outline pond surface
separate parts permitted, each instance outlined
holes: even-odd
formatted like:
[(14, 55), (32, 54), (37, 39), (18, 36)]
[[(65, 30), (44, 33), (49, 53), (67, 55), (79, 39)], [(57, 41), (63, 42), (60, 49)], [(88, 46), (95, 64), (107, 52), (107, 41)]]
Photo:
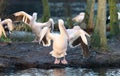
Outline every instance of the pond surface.
[(0, 76), (120, 76), (120, 69), (119, 68), (115, 69), (109, 69), (103, 68), (99, 69), (101, 68), (97, 69), (93, 69), (79, 68), (65, 68), (59, 69), (61, 68), (57, 69), (46, 69), (48, 70), (43, 69), (32, 68), (28, 69), (20, 71), (8, 73), (0, 73)]

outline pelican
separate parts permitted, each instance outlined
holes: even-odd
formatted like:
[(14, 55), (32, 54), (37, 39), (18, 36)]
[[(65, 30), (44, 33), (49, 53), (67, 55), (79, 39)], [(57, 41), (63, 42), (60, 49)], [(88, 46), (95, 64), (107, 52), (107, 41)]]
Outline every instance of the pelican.
[(0, 36), (1, 38), (2, 34), (6, 37), (7, 37), (4, 29), (0, 21)]
[(67, 29), (67, 32), (69, 36), (69, 46), (72, 48), (74, 48), (80, 45), (81, 45), (81, 46), (83, 50), (83, 55), (84, 57), (88, 57), (89, 55), (89, 51), (88, 44), (86, 36), (90, 37), (90, 35), (86, 32), (79, 27), (81, 26), (75, 26), (71, 29)]
[[(88, 44), (86, 36), (90, 37), (90, 35), (86, 32), (79, 27), (81, 26), (75, 26), (71, 29), (65, 29), (69, 38), (68, 40), (69, 44), (70, 47), (73, 48), (77, 47), (77, 46), (81, 45), (81, 46), (83, 50), (83, 57), (87, 57), (85, 58), (89, 57), (89, 51)], [(44, 34), (43, 32), (40, 39), (40, 43), (42, 41), (43, 37), (44, 37), (49, 44), (51, 44), (49, 36), (50, 35), (45, 33), (48, 31), (48, 28), (46, 28), (42, 31), (44, 31)], [(44, 46), (48, 45), (46, 44), (42, 45)], [(46, 29), (46, 30), (45, 31), (45, 29)]]
[[(54, 22), (52, 18), (51, 18), (46, 22), (44, 23), (36, 22), (37, 18), (37, 13), (33, 13), (33, 15), (32, 16), (23, 11), (21, 11), (14, 13), (14, 16), (17, 17), (18, 20), (23, 22), (27, 24), (32, 30), (36, 37), (33, 41), (33, 42), (37, 42), (39, 38), (41, 35), (40, 35), (42, 31), (43, 28), (44, 30), (44, 27), (52, 27), (53, 30), (54, 28)], [(41, 42), (46, 43), (48, 42), (45, 42), (45, 40)]]
[[(68, 63), (65, 57), (67, 55), (66, 51), (67, 49), (68, 41), (69, 37), (65, 27), (64, 26), (64, 21), (61, 19), (58, 20), (58, 25), (60, 32), (61, 33), (51, 33), (49, 28), (46, 28), (47, 34), (46, 32), (46, 37), (52, 40), (53, 42), (53, 50), (49, 53), (54, 57), (55, 57), (54, 65), (55, 64), (59, 64), (60, 62), (60, 60), (62, 64), (67, 64)], [(61, 60), (59, 59), (61, 58), (63, 57), (63, 60)], [(42, 39), (43, 38), (40, 38), (40, 42)]]
[(73, 20), (73, 21), (81, 23), (83, 20), (85, 16), (85, 14), (86, 13), (82, 12), (71, 20)]
[(2, 21), (1, 20), (1, 25), (5, 28), (3, 29), (7, 29), (9, 32), (10, 34), (11, 32), (14, 28), (12, 22), (12, 20), (10, 19), (6, 19)]
[[(42, 32), (45, 27), (50, 27), (48, 28), (52, 27), (53, 30), (54, 28), (54, 22), (52, 18), (51, 18), (46, 22), (42, 23), (38, 22), (36, 22), (37, 18), (37, 13), (34, 12), (30, 21), (30, 25), (32, 30), (35, 34), (36, 35), (36, 39), (34, 40), (35, 42), (39, 40), (36, 40), (40, 38), (42, 33), (45, 33), (43, 32)], [(43, 42), (44, 42), (44, 41), (43, 40)]]

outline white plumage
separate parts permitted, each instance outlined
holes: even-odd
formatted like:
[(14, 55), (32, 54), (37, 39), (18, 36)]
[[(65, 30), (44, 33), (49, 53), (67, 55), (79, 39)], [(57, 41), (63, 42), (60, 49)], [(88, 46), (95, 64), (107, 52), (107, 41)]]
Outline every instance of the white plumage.
[[(18, 19), (20, 20), (18, 21), (22, 21), (28, 25), (32, 30), (36, 37), (33, 41), (33, 42), (37, 42), (40, 37), (42, 33), (42, 29), (44, 29), (44, 27), (52, 27), (53, 30), (54, 24), (53, 18), (52, 20), (51, 18), (46, 22), (42, 23), (38, 22), (36, 22), (37, 18), (37, 13), (33, 13), (33, 15), (32, 16), (23, 11), (19, 11), (19, 12), (14, 13), (14, 16)], [(42, 41), (43, 43), (45, 42), (43, 41)]]
[(13, 14), (16, 18), (18, 21), (22, 21), (27, 24), (28, 24), (28, 27), (30, 22), (30, 21), (32, 17), (32, 16), (23, 11), (18, 11), (20, 12), (17, 12)]
[(0, 36), (1, 38), (2, 34), (6, 37), (7, 37), (4, 29), (0, 21)]
[(69, 35), (69, 43), (71, 44), (68, 44), (72, 47), (74, 46), (71, 45), (73, 41), (79, 37), (81, 37), (83, 42), (87, 45), (88, 45), (87, 39), (86, 36), (90, 37), (90, 35), (86, 32), (79, 27), (81, 26), (74, 26), (73, 29), (67, 29), (67, 31)]
[(14, 28), (12, 22), (12, 20), (10, 19), (6, 19), (2, 21), (1, 22), (2, 26), (6, 25), (5, 26), (5, 30), (7, 28), (9, 30), (9, 34)]
[(72, 48), (76, 47), (80, 45), (83, 50), (83, 56), (85, 57), (89, 57), (89, 53), (88, 42), (86, 36), (90, 37), (90, 35), (86, 32), (79, 27), (81, 26), (75, 26), (71, 29), (67, 29), (67, 30), (69, 37), (69, 46)]
[(83, 20), (85, 16), (85, 14), (86, 13), (82, 12), (71, 20), (81, 23)]
[[(65, 29), (65, 30), (67, 34), (66, 35), (69, 39), (68, 38), (69, 44), (69, 46), (72, 48), (76, 47), (80, 45), (82, 47), (83, 51), (83, 55), (86, 57), (90, 56), (89, 55), (89, 51), (88, 44), (86, 36), (90, 37), (90, 35), (86, 32), (79, 27), (81, 26), (75, 26), (71, 29)], [(40, 42), (42, 40), (45, 35), (46, 40), (50, 43), (48, 44), (52, 44), (50, 42), (50, 38), (48, 37), (52, 36), (55, 37), (57, 42), (59, 42), (59, 44), (61, 44), (65, 46), (67, 44), (63, 43), (62, 42), (62, 41), (58, 39), (59, 37), (57, 36), (60, 36), (52, 33), (52, 35), (47, 33), (46, 35), (46, 31), (47, 32), (49, 28), (46, 28), (46, 30), (44, 30), (44, 35), (42, 35), (41, 39), (40, 37)], [(44, 45), (46, 45), (45, 43)]]
[[(58, 64), (60, 63), (59, 57), (60, 58), (64, 57), (64, 58), (61, 62), (64, 64), (67, 64), (66, 58), (65, 60), (65, 56), (66, 54), (67, 56), (66, 51), (67, 51), (68, 39), (69, 37), (65, 27), (64, 26), (64, 21), (61, 19), (58, 20), (58, 24), (60, 32), (61, 33), (51, 33), (49, 28), (46, 28), (47, 31), (46, 36), (48, 38), (52, 40), (53, 42), (53, 49), (50, 53), (54, 58), (55, 56), (55, 62), (53, 63)], [(42, 40), (42, 39), (43, 38), (39, 39)]]
[[(36, 39), (38, 39), (42, 36), (40, 35), (44, 32), (42, 32), (45, 27), (52, 27), (53, 29), (54, 25), (54, 22), (52, 18), (51, 18), (46, 22), (42, 23), (38, 22), (36, 22), (37, 17), (37, 13), (33, 13), (32, 17), (30, 21), (30, 25), (32, 30), (35, 34), (37, 38)], [(39, 40), (37, 40), (37, 41), (38, 41)]]

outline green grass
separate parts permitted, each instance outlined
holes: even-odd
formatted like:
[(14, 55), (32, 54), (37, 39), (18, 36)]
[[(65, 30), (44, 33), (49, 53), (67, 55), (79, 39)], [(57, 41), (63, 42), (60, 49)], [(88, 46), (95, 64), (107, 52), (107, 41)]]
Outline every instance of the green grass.
[(3, 35), (2, 35), (0, 39), (0, 42), (11, 42), (11, 39), (6, 37)]

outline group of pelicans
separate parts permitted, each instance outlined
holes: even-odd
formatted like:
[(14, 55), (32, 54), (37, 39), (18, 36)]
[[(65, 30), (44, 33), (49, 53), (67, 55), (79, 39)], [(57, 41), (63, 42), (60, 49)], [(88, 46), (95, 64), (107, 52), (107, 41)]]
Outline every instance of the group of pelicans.
[[(82, 53), (83, 51), (83, 56), (85, 57), (89, 57), (90, 54), (89, 51), (87, 38), (86, 36), (90, 37), (91, 36), (77, 25), (70, 29), (66, 29), (64, 25), (64, 21), (62, 19), (58, 19), (58, 23), (59, 33), (55, 33), (54, 30), (54, 21), (51, 17), (47, 22), (41, 23), (43, 22), (37, 22), (37, 13), (35, 12), (31, 15), (30, 15), (27, 13), (23, 11), (20, 11), (15, 13), (14, 12), (13, 16), (28, 25), (32, 30), (32, 31), (35, 35), (35, 40), (34, 38), (33, 42), (38, 42), (43, 44), (43, 46), (49, 46), (51, 45), (51, 41), (53, 41), (53, 46), (52, 44), (53, 50), (49, 53), (54, 57), (55, 57), (54, 65), (55, 64), (60, 64), (58, 63), (66, 64), (68, 63), (65, 57), (67, 55), (66, 50), (67, 52), (67, 47), (68, 45), (72, 48), (79, 46), (81, 46), (83, 50)], [(2, 34), (6, 37), (7, 37), (6, 34), (5, 30), (6, 28), (9, 32), (13, 30), (13, 28), (14, 28), (12, 23), (14, 22), (12, 20), (8, 18), (9, 19), (1, 20), (0, 21), (0, 36), (1, 38)], [(85, 13), (81, 13), (79, 17), (79, 19), (79, 21), (82, 21), (84, 19)], [(78, 19), (78, 18), (75, 17), (75, 18), (72, 19), (74, 20)]]
[[(89, 51), (88, 44), (86, 36), (90, 37), (90, 35), (86, 32), (79, 27), (81, 26), (74, 26), (74, 27), (70, 29), (66, 29), (64, 25), (64, 21), (62, 19), (58, 19), (58, 23), (59, 33), (55, 33), (54, 30), (54, 21), (51, 17), (47, 22), (41, 23), (43, 22), (39, 22), (35, 21), (37, 20), (37, 13), (35, 12), (31, 15), (30, 15), (27, 13), (23, 11), (18, 11), (20, 12), (17, 12), (13, 14), (14, 16), (15, 17), (19, 19), (19, 21), (21, 21), (28, 25), (32, 30), (32, 31), (35, 35), (35, 40), (34, 38), (33, 42), (38, 42), (43, 44), (43, 46), (50, 46), (51, 44), (51, 39), (53, 42), (53, 46), (52, 44), (53, 49), (50, 53), (54, 58), (55, 56), (55, 60), (54, 62), (55, 64), (59, 64), (61, 62), (62, 64), (66, 64), (68, 63), (65, 57), (67, 54), (67, 52), (66, 54), (68, 43), (70, 47), (73, 48), (79, 45), (81, 45), (81, 46), (83, 50), (83, 55), (84, 57), (88, 57), (89, 55)], [(5, 37), (7, 37), (6, 34), (5, 29), (8, 29), (9, 32), (13, 30), (13, 28), (14, 28), (12, 24), (14, 22), (10, 19), (4, 19), (6, 20), (1, 20), (0, 23), (0, 37), (1, 37), (3, 33)]]

